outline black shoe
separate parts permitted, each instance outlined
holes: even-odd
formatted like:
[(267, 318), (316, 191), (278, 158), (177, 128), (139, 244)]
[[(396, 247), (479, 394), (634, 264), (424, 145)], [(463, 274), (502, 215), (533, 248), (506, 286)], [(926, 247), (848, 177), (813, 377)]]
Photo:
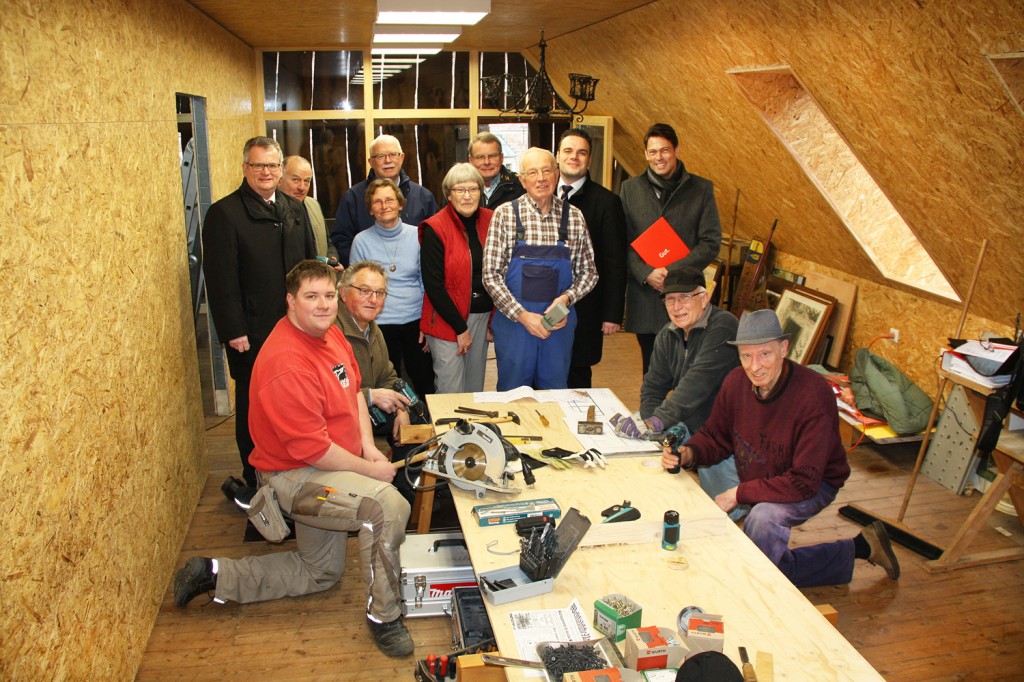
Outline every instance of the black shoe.
[(210, 592), (216, 590), (217, 577), (212, 568), (212, 560), (202, 557), (191, 557), (175, 575), (174, 584), (174, 595), (175, 605), (179, 607), (185, 607), (193, 598), (205, 592)]
[(367, 621), (374, 642), (381, 652), (390, 657), (403, 657), (411, 655), (414, 650), (414, 643), (401, 618), (387, 623), (377, 623), (368, 619)]
[(890, 579), (896, 581), (900, 576), (900, 567), (884, 524), (880, 521), (876, 521), (864, 528), (861, 534), (869, 546), (871, 551), (867, 561), (884, 569)]
[(248, 509), (251, 500), (256, 491), (255, 487), (248, 486), (245, 481), (233, 476), (229, 476), (221, 485), (221, 490), (227, 499), (244, 512)]

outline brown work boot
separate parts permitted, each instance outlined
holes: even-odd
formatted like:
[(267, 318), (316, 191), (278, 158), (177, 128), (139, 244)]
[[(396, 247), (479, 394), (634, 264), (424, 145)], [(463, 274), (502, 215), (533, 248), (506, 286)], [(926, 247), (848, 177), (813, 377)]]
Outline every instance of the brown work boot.
[(378, 623), (368, 618), (367, 622), (374, 642), (381, 652), (390, 657), (403, 657), (411, 655), (414, 650), (414, 642), (400, 617), (388, 623)]
[(900, 567), (884, 524), (880, 521), (876, 521), (864, 528), (861, 534), (870, 547), (870, 554), (867, 560), (871, 564), (883, 567), (889, 578), (894, 581), (898, 580), (900, 575)]

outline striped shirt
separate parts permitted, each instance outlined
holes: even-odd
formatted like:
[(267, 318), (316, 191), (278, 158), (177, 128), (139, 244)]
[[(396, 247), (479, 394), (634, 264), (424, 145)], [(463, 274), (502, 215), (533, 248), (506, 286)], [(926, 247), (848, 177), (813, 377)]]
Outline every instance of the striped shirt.
[[(558, 197), (553, 197), (551, 209), (547, 216), (542, 215), (538, 206), (527, 194), (517, 199), (526, 243), (530, 245), (543, 246), (556, 245), (563, 207), (570, 209), (567, 232), (573, 278), (569, 287), (562, 293), (568, 296), (570, 307), (593, 289), (598, 280), (592, 245), (582, 212), (578, 208), (564, 204)], [(483, 255), (483, 283), (499, 311), (515, 322), (525, 309), (509, 290), (505, 280), (515, 243), (516, 223), (511, 201), (496, 208), (490, 224)]]

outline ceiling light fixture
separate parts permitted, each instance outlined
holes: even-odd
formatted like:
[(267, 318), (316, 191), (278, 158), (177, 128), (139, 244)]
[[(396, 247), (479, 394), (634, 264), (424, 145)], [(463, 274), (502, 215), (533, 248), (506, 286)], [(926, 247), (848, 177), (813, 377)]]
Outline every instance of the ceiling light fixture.
[(396, 44), (417, 43), (450, 43), (456, 40), (461, 34), (461, 26), (430, 26), (388, 25), (374, 24), (373, 31), (373, 43), (392, 43)]
[(595, 99), (596, 86), (599, 80), (584, 74), (570, 73), (570, 96), (575, 100), (572, 107), (565, 106), (558, 97), (546, 71), (546, 43), (542, 27), (540, 44), (540, 59), (537, 72), (531, 79), (521, 75), (505, 74), (481, 78), (485, 100), (506, 102), (506, 107), (498, 107), (501, 112), (500, 117), (513, 116), (518, 120), (525, 118), (574, 118), (582, 123), (582, 114), (589, 103)]
[(490, 12), (490, 0), (377, 0), (377, 24), (434, 25), (474, 25)]
[(372, 55), (433, 55), (439, 53), (442, 49), (444, 45), (436, 44), (396, 44), (392, 45), (374, 45), (371, 50)]

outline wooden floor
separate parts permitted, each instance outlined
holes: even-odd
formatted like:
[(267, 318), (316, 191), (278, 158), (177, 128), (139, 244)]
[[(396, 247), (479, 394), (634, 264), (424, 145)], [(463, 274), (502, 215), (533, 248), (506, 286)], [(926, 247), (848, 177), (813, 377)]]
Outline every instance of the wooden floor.
[[(1024, 680), (1024, 562), (977, 567), (939, 575), (925, 573), (921, 557), (897, 547), (904, 574), (898, 584), (890, 583), (880, 569), (859, 561), (850, 586), (808, 589), (804, 592), (813, 603), (829, 603), (839, 610), (839, 629), (889, 682)], [(413, 658), (394, 660), (380, 655), (370, 641), (363, 619), (364, 592), (354, 540), (350, 540), (348, 568), (340, 585), (317, 595), (248, 605), (206, 603), (206, 597), (199, 597), (185, 609), (174, 608), (170, 587), (173, 570), (168, 573), (168, 589), (138, 672), (137, 680), (303, 679), (344, 680), (412, 680)], [(841, 504), (856, 502), (882, 515), (895, 516), (916, 454), (916, 446), (894, 445), (879, 449), (862, 445), (850, 455), (853, 474), (834, 504), (793, 534), (793, 544), (807, 544), (855, 535), (859, 527), (836, 513)], [(244, 519), (221, 495), (218, 484), (229, 474), (238, 474), (231, 419), (219, 425), (211, 418), (208, 445), (211, 472), (181, 552), (178, 565), (191, 555), (239, 557), (295, 548), (292, 541), (277, 549), (263, 543), (242, 543)], [(905, 522), (937, 545), (950, 539), (978, 497), (958, 497), (923, 475), (919, 480)], [(632, 410), (639, 405), (640, 355), (633, 336), (621, 332), (606, 342), (604, 362), (595, 368), (595, 385), (611, 387)], [(451, 632), (447, 617), (407, 620), (419, 656), (449, 651)], [(985, 550), (1024, 544), (1024, 531), (1017, 519), (996, 513), (971, 550)], [(995, 531), (997, 524), (1013, 534), (1009, 539)], [(493, 387), (493, 371), (489, 371), (489, 387)]]

